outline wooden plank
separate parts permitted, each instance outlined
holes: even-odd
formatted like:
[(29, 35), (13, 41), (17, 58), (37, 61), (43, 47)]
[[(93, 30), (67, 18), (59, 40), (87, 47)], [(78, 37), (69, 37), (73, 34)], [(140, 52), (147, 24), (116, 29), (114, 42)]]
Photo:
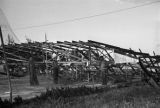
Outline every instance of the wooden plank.
[(115, 50), (117, 50), (128, 53), (133, 54), (146, 56), (150, 56), (149, 55), (148, 53), (141, 53), (130, 50), (118, 47), (106, 44), (103, 43), (90, 40), (88, 40), (88, 42), (93, 43), (94, 43), (106, 46), (106, 47), (111, 48)]
[(8, 78), (9, 87), (10, 95), (10, 101), (12, 104), (12, 86), (11, 82), (10, 75), (8, 67), (8, 64), (5, 51), (4, 43), (2, 34), (1, 27), (0, 28), (0, 35), (2, 48), (3, 52), (3, 56), (5, 61), (5, 65)]

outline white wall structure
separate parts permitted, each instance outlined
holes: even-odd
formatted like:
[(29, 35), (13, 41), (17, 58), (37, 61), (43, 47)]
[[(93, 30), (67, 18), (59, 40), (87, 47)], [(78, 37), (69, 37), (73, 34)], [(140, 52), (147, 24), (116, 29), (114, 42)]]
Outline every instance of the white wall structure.
[(115, 63), (133, 63), (133, 64), (138, 62), (138, 60), (127, 56), (115, 53), (114, 52), (114, 57)]

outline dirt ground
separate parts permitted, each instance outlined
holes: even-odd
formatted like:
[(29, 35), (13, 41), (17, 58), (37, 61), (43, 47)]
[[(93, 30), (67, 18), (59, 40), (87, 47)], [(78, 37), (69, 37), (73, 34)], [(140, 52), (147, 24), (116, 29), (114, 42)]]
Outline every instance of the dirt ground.
[[(18, 78), (16, 77), (12, 77), (11, 81), (12, 83), (13, 98), (19, 95), (20, 96), (24, 99), (26, 99), (34, 97), (37, 95), (40, 95), (41, 92), (45, 92), (47, 87), (49, 89), (59, 87), (71, 86), (71, 87), (83, 85), (89, 85), (87, 86), (91, 85), (92, 87), (92, 83), (85, 82), (81, 83), (77, 83), (66, 85), (68, 84), (54, 84), (51, 77), (50, 76), (40, 75), (39, 77), (38, 75), (39, 85), (40, 86), (30, 86), (29, 81), (29, 76), (22, 77)], [(8, 99), (9, 97), (9, 93), (8, 80), (6, 76), (4, 76), (0, 75), (0, 97), (3, 99)]]

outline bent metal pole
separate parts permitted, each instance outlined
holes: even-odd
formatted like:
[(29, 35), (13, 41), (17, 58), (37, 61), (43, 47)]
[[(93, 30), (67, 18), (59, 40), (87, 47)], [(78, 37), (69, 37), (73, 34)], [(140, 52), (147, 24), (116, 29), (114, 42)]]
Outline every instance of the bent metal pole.
[(8, 67), (7, 58), (6, 57), (4, 43), (2, 33), (1, 26), (0, 28), (0, 33), (1, 43), (3, 51), (3, 55), (4, 57), (6, 70), (9, 84), (10, 97), (10, 101), (12, 104), (12, 89), (11, 82), (10, 75)]

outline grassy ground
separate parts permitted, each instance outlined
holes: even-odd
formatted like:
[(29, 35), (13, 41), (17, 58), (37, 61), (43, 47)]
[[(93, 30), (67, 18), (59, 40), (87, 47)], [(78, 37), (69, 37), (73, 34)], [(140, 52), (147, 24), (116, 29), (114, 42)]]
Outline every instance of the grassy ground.
[[(38, 78), (40, 85), (35, 87), (31, 86), (30, 87), (29, 80), (29, 76), (24, 77), (16, 78), (16, 77), (11, 79), (13, 92), (13, 97), (16, 97), (18, 95), (22, 96), (24, 98), (28, 98), (33, 97), (33, 94), (37, 95), (40, 92), (45, 91), (46, 88), (54, 87), (53, 88), (56, 86), (53, 84), (53, 81), (49, 79), (44, 76), (38, 76)], [(4, 77), (0, 77), (0, 98), (1, 96), (3, 100), (3, 98), (8, 98), (9, 96), (9, 94), (7, 92), (9, 91), (8, 86), (8, 80), (6, 76), (2, 76)], [(57, 86), (59, 86), (58, 84)]]
[[(49, 89), (63, 86), (63, 87), (67, 86), (71, 86), (82, 85), (89, 84), (85, 82), (82, 83), (82, 82), (71, 83), (67, 81), (64, 79), (60, 79), (59, 84), (54, 84), (51, 76), (39, 75), (38, 78), (39, 82), (39, 86), (30, 86), (29, 81), (29, 76), (22, 77), (18, 78), (16, 77), (12, 77), (11, 81), (12, 83), (13, 94), (13, 98), (17, 96), (18, 95), (22, 97), (24, 99), (26, 99), (34, 97), (41, 94), (41, 92), (45, 92), (47, 87)], [(9, 98), (9, 94), (8, 92), (9, 90), (8, 85), (8, 81), (7, 76), (0, 75), (0, 96), (4, 101), (4, 99), (8, 99)]]
[[(94, 94), (86, 96), (73, 97), (67, 98), (63, 98), (61, 97), (57, 99), (48, 98), (44, 100), (37, 100), (33, 101), (28, 104), (24, 104), (19, 106), (14, 107), (17, 108), (160, 108), (160, 90), (155, 89), (147, 86), (141, 86), (137, 87), (133, 86), (132, 87), (120, 88), (108, 90), (102, 93)], [(12, 79), (13, 91), (15, 93), (14, 96), (21, 95), (23, 99), (37, 95), (38, 95), (46, 90), (46, 88), (54, 88), (58, 86), (63, 86), (61, 85), (56, 85), (52, 83), (52, 79), (41, 76), (38, 77), (40, 84), (39, 86), (33, 87), (29, 86), (29, 80), (28, 75), (27, 77), (19, 78)], [(8, 84), (7, 78), (1, 76), (0, 81), (0, 97), (4, 96), (5, 98), (9, 96), (9, 94), (5, 95), (4, 91), (8, 91), (8, 87), (7, 82)]]
[(142, 87), (130, 87), (115, 89), (108, 90), (105, 92), (91, 95), (87, 96), (74, 97), (70, 98), (60, 98), (56, 100), (50, 99), (52, 98), (47, 98), (46, 100), (36, 101), (32, 101), (31, 103), (18, 106), (18, 108), (160, 108), (160, 90), (155, 89), (150, 87), (144, 86)]

